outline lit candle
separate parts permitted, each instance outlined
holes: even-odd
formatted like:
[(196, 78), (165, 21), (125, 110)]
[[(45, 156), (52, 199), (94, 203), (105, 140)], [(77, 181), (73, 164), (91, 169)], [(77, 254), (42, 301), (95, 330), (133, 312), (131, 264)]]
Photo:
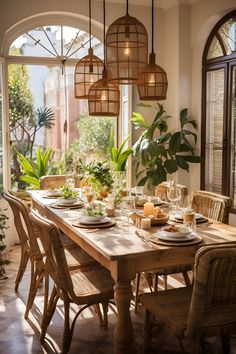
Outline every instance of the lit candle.
[(141, 221), (141, 229), (150, 229), (151, 227), (151, 219), (149, 218), (142, 218)]
[(150, 202), (146, 202), (144, 205), (144, 214), (145, 216), (154, 215), (154, 203)]

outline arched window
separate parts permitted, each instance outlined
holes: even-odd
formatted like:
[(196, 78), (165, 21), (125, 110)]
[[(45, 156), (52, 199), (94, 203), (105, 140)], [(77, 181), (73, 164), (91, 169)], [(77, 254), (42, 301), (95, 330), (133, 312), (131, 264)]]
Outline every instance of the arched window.
[(236, 213), (236, 10), (224, 16), (221, 20), (213, 29), (207, 41), (203, 56), (203, 86), (202, 109), (202, 154), (205, 158), (204, 164), (202, 164), (201, 177), (201, 188), (231, 196), (234, 202), (233, 208)]
[[(63, 173), (59, 160), (66, 150), (72, 162), (68, 164), (71, 170), (79, 159), (84, 158), (86, 163), (93, 159), (99, 159), (98, 154), (102, 160), (106, 156), (109, 139), (105, 141), (110, 131), (110, 126), (118, 124), (114, 118), (88, 118), (87, 100), (79, 100), (74, 97), (74, 72), (76, 64), (80, 58), (87, 55), (89, 46), (89, 34), (77, 28), (61, 25), (48, 25), (30, 29), (11, 43), (7, 59), (8, 72), (10, 140), (12, 148), (11, 163), (11, 173), (16, 179), (15, 186), (20, 187), (18, 175), (19, 167), (15, 152), (17, 150), (28, 156), (33, 156), (30, 145), (33, 141), (34, 154), (38, 145), (42, 148), (53, 147), (57, 164), (55, 173)], [(36, 124), (39, 116), (46, 109), (51, 109), (54, 115), (53, 124), (49, 130), (45, 125), (42, 129), (38, 123), (35, 129), (31, 127), (32, 120)], [(95, 55), (103, 59), (103, 44), (96, 38), (92, 36), (92, 46)]]

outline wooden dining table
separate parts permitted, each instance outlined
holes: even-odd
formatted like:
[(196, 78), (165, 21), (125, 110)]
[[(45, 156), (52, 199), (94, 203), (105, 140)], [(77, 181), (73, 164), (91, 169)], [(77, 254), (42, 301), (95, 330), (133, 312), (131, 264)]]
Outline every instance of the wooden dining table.
[[(115, 218), (116, 225), (109, 228), (82, 228), (74, 226), (81, 216), (81, 209), (57, 209), (52, 207), (55, 202), (55, 199), (44, 198), (45, 191), (31, 191), (32, 207), (40, 211), (46, 217), (56, 223), (58, 227), (83, 249), (110, 271), (115, 283), (114, 291), (115, 295), (115, 301), (117, 308), (117, 318), (114, 335), (114, 353), (119, 354), (128, 353), (132, 352), (133, 334), (131, 317), (130, 312), (130, 306), (133, 295), (131, 282), (134, 280), (137, 272), (148, 271), (156, 268), (187, 264), (193, 264), (196, 251), (204, 245), (215, 244), (231, 243), (236, 241), (236, 228), (219, 222), (212, 221), (201, 224), (197, 227), (197, 232), (202, 238), (201, 242), (194, 244), (187, 244), (180, 246), (175, 246), (171, 243), (168, 245), (155, 244), (147, 242), (139, 237), (136, 232), (138, 229), (133, 223), (128, 225), (126, 217), (123, 221), (121, 217)], [(149, 231), (152, 233), (156, 232), (159, 227), (154, 227)]]

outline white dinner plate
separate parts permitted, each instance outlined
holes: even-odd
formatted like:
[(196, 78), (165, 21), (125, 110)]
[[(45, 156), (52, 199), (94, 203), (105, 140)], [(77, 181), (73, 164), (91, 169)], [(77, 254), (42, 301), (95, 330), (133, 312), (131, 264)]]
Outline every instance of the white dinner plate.
[[(192, 233), (192, 229), (188, 227), (182, 225), (182, 224), (180, 225), (170, 225), (166, 226), (161, 229), (161, 232), (166, 235), (169, 236), (177, 238), (181, 238), (185, 237), (190, 234)], [(173, 228), (173, 232), (172, 230)], [(175, 228), (175, 232), (174, 230)]]
[(107, 217), (105, 217), (102, 219), (97, 221), (91, 220), (89, 220), (85, 218), (82, 216), (79, 220), (80, 223), (82, 224), (89, 225), (96, 224), (96, 225), (108, 223), (111, 221), (111, 218)]
[(167, 235), (161, 231), (159, 231), (153, 234), (153, 235), (149, 237), (149, 239), (155, 241), (156, 238), (158, 238), (165, 241), (182, 242), (190, 241), (196, 238), (197, 236), (198, 235), (194, 232), (191, 233), (186, 236), (180, 237), (181, 236), (176, 237)]
[[(183, 216), (185, 212), (185, 209), (181, 210), (180, 210), (173, 213), (173, 216), (177, 219), (179, 219), (183, 220)], [(198, 213), (195, 213), (195, 218), (196, 220), (199, 219), (205, 218), (202, 214)]]

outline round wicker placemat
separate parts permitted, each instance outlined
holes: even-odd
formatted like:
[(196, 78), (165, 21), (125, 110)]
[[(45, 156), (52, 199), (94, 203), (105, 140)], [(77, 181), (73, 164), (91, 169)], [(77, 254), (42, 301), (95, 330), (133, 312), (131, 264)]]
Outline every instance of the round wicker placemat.
[(201, 242), (202, 241), (202, 237), (199, 235), (197, 235), (193, 240), (185, 241), (166, 241), (162, 240), (157, 237), (155, 238), (149, 239), (150, 242), (157, 244), (169, 246), (186, 246), (196, 244)]

